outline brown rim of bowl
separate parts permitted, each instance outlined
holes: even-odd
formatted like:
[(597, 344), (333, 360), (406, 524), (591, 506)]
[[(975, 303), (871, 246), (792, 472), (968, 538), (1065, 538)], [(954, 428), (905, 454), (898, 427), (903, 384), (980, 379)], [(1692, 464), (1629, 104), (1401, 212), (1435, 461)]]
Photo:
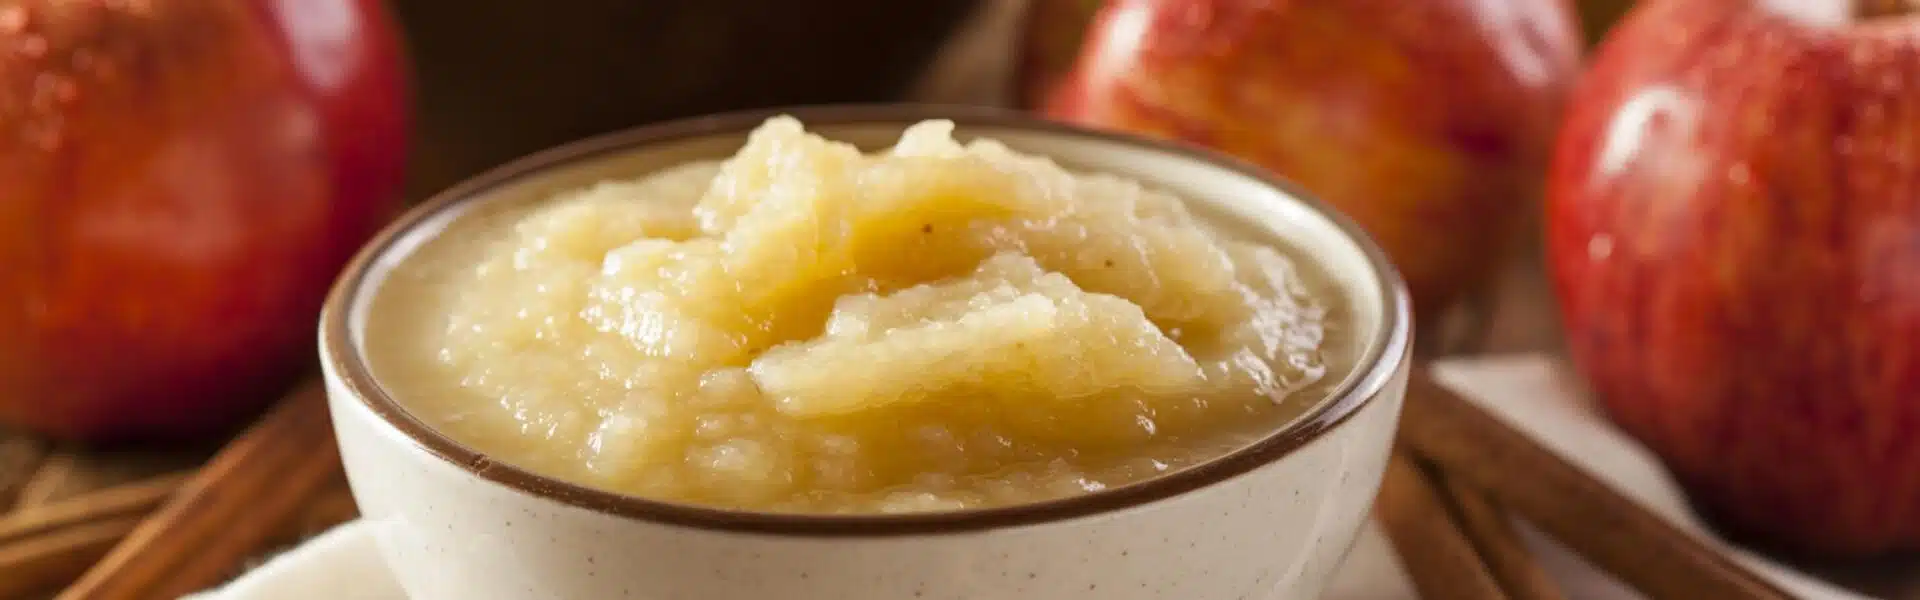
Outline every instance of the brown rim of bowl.
[[(592, 511), (651, 522), (701, 529), (786, 536), (865, 537), (959, 533), (1074, 519), (1144, 505), (1218, 483), (1276, 461), (1341, 425), (1386, 388), (1399, 366), (1409, 358), (1410, 304), (1405, 287), (1383, 251), (1351, 220), (1290, 184), (1246, 163), (1207, 150), (1118, 133), (1090, 130), (993, 108), (932, 105), (888, 104), (811, 106), (735, 112), (648, 125), (585, 139), (528, 155), (468, 179), (436, 195), (390, 224), (361, 250), (343, 272), (327, 299), (320, 330), (323, 355), (344, 386), (378, 417), (432, 455), (481, 478), (524, 493)], [(404, 235), (467, 199), (542, 170), (648, 144), (749, 129), (780, 113), (792, 115), (809, 125), (908, 124), (927, 119), (949, 119), (963, 130), (970, 125), (1016, 128), (1127, 144), (1220, 165), (1277, 188), (1330, 220), (1358, 245), (1374, 269), (1377, 289), (1386, 304), (1381, 325), (1353, 373), (1316, 407), (1275, 432), (1227, 455), (1176, 472), (1101, 491), (1032, 503), (956, 511), (895, 514), (827, 514), (748, 512), (659, 501), (574, 484), (496, 461), (441, 434), (407, 412), (377, 384), (352, 338), (346, 308), (358, 297), (370, 266)]]

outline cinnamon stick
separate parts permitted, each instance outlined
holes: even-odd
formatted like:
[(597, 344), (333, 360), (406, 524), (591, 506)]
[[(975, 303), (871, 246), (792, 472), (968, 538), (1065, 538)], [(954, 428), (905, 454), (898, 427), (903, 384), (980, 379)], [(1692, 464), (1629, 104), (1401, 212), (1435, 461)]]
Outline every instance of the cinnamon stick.
[(178, 597), (210, 586), (227, 577), (295, 516), (315, 491), (340, 474), (339, 457), (333, 445), (323, 391), (316, 383), (301, 386), (263, 419), (223, 449), (170, 500), (137, 527), (102, 560), (56, 598), (63, 600), (125, 600)]
[(1507, 516), (1502, 513), (1479, 491), (1469, 487), (1455, 477), (1433, 472), (1450, 504), (1456, 521), (1503, 590), (1514, 600), (1566, 600), (1557, 586), (1527, 549)]
[(204, 463), (207, 453), (191, 449), (174, 448), (158, 452), (150, 450), (101, 452), (84, 448), (57, 448), (49, 454), (39, 468), (21, 488), (17, 508), (24, 508), (61, 501), (71, 497), (155, 476), (192, 469)]
[(0, 547), (6, 547), (33, 537), (50, 533), (60, 529), (103, 521), (118, 517), (144, 517), (173, 494), (188, 477), (188, 473), (174, 473), (92, 492), (57, 502), (25, 508), (0, 518)]
[(1693, 536), (1689, 535), (1468, 401), (1439, 385), (1425, 369), (1416, 368), (1411, 379), (1402, 419), (1401, 438), (1414, 451), (1463, 482), (1484, 491), (1491, 500), (1511, 510), (1651, 598), (1710, 598), (1732, 600), (1788, 600), (1791, 596)]
[[(109, 488), (0, 518), (0, 572), (9, 576), (0, 580), (0, 599), (12, 599), (71, 583), (129, 534), (134, 527), (186, 480), (187, 474), (175, 474)], [(287, 546), (359, 516), (344, 480), (331, 483), (303, 507), (291, 525), (276, 534), (268, 546)]]
[(12, 599), (47, 591), (72, 581), (85, 571), (137, 526), (142, 517), (136, 515), (113, 517), (50, 531), (43, 535), (26, 538), (0, 547), (0, 573), (6, 573), (0, 580), (0, 598)]
[(40, 439), (10, 432), (0, 432), (0, 513), (13, 508), (22, 490), (33, 476), (47, 455), (47, 444)]
[(1389, 461), (1375, 506), (1375, 516), (1393, 545), (1415, 587), (1423, 600), (1498, 600), (1508, 598), (1463, 533), (1455, 524), (1443, 498), (1425, 472), (1403, 451), (1396, 449)]
[(15, 508), (25, 508), (47, 503), (57, 500), (67, 487), (67, 483), (74, 469), (76, 457), (73, 453), (65, 451), (49, 451), (38, 463), (36, 469), (27, 475), (26, 479), (19, 485), (15, 499)]

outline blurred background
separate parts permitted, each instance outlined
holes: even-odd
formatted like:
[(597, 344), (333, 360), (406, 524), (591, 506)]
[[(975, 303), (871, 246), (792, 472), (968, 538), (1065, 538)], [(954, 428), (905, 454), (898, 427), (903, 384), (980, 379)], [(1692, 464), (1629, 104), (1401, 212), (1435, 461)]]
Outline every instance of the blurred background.
[[(1423, 0), (831, 0), (592, 0), (447, 2), (355, 0), (0, 0), (0, 511), (44, 503), (195, 464), (313, 365), (311, 335), (321, 296), (351, 252), (407, 204), (517, 156), (591, 135), (679, 117), (776, 105), (905, 101), (999, 106), (1078, 124), (1174, 139), (1233, 153), (1296, 181), (1358, 219), (1394, 256), (1417, 296), (1424, 356), (1545, 352), (1573, 363), (1624, 427), (1658, 452), (1725, 521), (1846, 584), (1883, 597), (1920, 597), (1897, 577), (1920, 540), (1920, 286), (1920, 69), (1920, 8), (1903, 0)], [(1645, 415), (1661, 412), (1696, 415), (1699, 433)], [(1770, 447), (1750, 457), (1715, 447)]]
[(452, 9), (437, 2), (392, 3), (418, 66), (420, 147), (411, 155), (415, 166), (408, 188), (414, 197), (440, 189), (475, 171), (533, 151), (594, 134), (662, 120), (729, 110), (787, 105), (900, 99), (979, 4), (973, 0), (778, 2), (763, 0), (714, 0), (703, 2), (636, 2), (620, 0), (573, 0), (540, 7), (536, 15), (516, 2), (475, 2)]

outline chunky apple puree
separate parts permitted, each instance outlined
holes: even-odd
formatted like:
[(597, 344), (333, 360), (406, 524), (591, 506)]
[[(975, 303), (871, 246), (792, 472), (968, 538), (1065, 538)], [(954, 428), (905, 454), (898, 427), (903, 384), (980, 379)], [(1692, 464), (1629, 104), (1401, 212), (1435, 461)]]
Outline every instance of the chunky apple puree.
[(1179, 199), (1122, 178), (1078, 174), (991, 141), (955, 142), (949, 122), (927, 121), (908, 130), (893, 149), (872, 154), (810, 134), (796, 120), (776, 117), (758, 129), (737, 155), (723, 162), (689, 164), (629, 181), (610, 181), (520, 208), (463, 220), (402, 264), (375, 299), (368, 343), (377, 377), (403, 404), (433, 426), (496, 458), (580, 483), (664, 500), (775, 511), (882, 512), (953, 509), (1034, 501), (1118, 486), (1218, 456), (1300, 414), (1342, 359), (1325, 350), (1332, 289), (1280, 251), (1281, 244), (1241, 241), (1203, 223)]

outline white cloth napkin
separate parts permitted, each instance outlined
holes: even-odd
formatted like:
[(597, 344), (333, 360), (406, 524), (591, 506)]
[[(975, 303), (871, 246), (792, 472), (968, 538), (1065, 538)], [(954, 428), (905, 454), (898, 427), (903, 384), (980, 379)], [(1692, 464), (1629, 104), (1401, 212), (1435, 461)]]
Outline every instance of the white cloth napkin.
[[(1593, 472), (1658, 513), (1720, 545), (1690, 513), (1677, 487), (1648, 452), (1598, 417), (1585, 398), (1576, 379), (1553, 360), (1529, 355), (1457, 360), (1436, 365), (1433, 372), (1445, 384), (1537, 437), (1543, 444)], [(349, 522), (267, 562), (223, 587), (197, 596), (193, 600), (405, 600), (403, 592), (378, 556), (367, 524)], [(1325, 596), (1329, 600), (1410, 600), (1417, 597), (1387, 539), (1370, 524)], [(1569, 598), (1599, 600), (1629, 599), (1642, 597), (1542, 535), (1522, 526), (1523, 534), (1550, 573), (1558, 580)], [(1729, 547), (1731, 555), (1806, 600), (1848, 600), (1864, 598), (1791, 570), (1740, 549)]]

